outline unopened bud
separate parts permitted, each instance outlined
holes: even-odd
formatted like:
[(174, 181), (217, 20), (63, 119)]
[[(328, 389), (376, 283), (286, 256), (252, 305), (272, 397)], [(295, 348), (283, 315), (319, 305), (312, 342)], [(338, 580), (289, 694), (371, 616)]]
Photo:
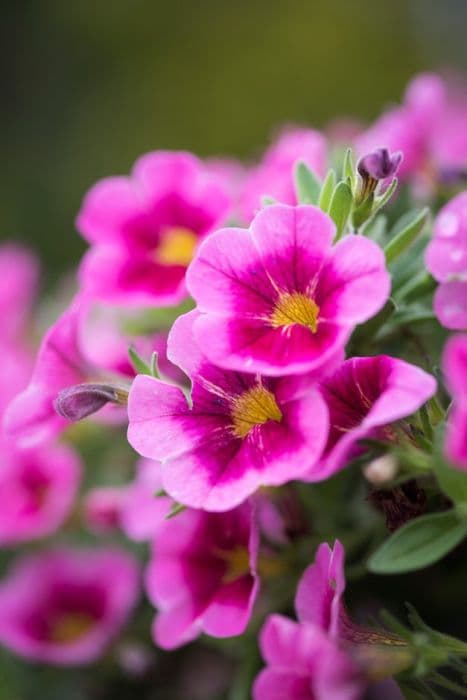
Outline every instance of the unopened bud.
[(372, 484), (376, 486), (381, 486), (393, 480), (397, 474), (398, 470), (398, 464), (395, 458), (391, 455), (387, 454), (373, 460), (364, 468), (363, 472), (366, 479)]
[(78, 421), (96, 412), (109, 402), (116, 404), (125, 405), (127, 402), (128, 392), (124, 389), (110, 385), (96, 384), (80, 384), (65, 389), (60, 392), (54, 402), (55, 409), (60, 416), (72, 421)]
[(357, 169), (363, 180), (370, 178), (377, 181), (386, 179), (395, 175), (404, 155), (399, 151), (391, 154), (387, 148), (379, 148), (374, 151), (362, 157), (358, 162)]

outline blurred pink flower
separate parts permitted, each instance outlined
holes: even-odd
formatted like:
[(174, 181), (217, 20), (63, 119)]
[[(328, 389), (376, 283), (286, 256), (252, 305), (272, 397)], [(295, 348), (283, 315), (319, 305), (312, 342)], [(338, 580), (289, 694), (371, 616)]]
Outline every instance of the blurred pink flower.
[(240, 202), (240, 211), (243, 220), (249, 223), (260, 208), (262, 196), (269, 196), (281, 203), (293, 205), (297, 203), (294, 186), (293, 177), (294, 165), (299, 161), (303, 161), (319, 177), (323, 177), (326, 169), (327, 155), (327, 149), (325, 137), (317, 131), (304, 128), (292, 128), (284, 131), (265, 153), (260, 163), (250, 171), (247, 175), (243, 184), (243, 190)]
[[(89, 300), (78, 295), (68, 308), (50, 328), (44, 337), (38, 352), (34, 369), (28, 386), (11, 401), (5, 413), (4, 422), (5, 432), (22, 447), (28, 447), (45, 441), (57, 435), (70, 424), (70, 420), (56, 412), (55, 402), (60, 392), (76, 385), (100, 383), (125, 388), (135, 373), (128, 356), (128, 349), (131, 344), (140, 354), (149, 359), (153, 350), (161, 352), (161, 368), (173, 379), (183, 379), (182, 374), (165, 358), (166, 337), (159, 333), (154, 337), (132, 337), (120, 329), (116, 312), (110, 308), (97, 310)], [(108, 421), (126, 421), (126, 410), (119, 406), (111, 404), (104, 408), (100, 415)], [(99, 402), (98, 395), (95, 404), (96, 409), (105, 402)], [(83, 405), (93, 404), (83, 396)]]
[(37, 258), (27, 249), (12, 243), (5, 243), (0, 246), (0, 316), (2, 320), (0, 331), (0, 342), (23, 342), (32, 305), (35, 301), (37, 292), (39, 272), (39, 264)]
[(223, 223), (228, 213), (230, 202), (228, 195), (202, 162), (189, 153), (161, 151), (145, 154), (135, 164), (130, 177), (110, 177), (98, 182), (87, 194), (77, 218), (77, 228), (92, 246), (81, 264), (80, 277), (85, 291), (98, 298), (133, 305), (164, 305), (178, 303), (186, 294), (184, 283), (185, 270), (200, 239)]
[[(360, 699), (373, 677), (385, 678), (400, 670), (408, 659), (398, 654), (391, 656), (391, 644), (388, 652), (384, 652), (384, 643), (388, 641), (400, 641), (385, 634), (358, 626), (348, 617), (342, 599), (345, 588), (344, 561), (345, 553), (340, 542), (336, 541), (332, 550), (325, 542), (318, 548), (314, 563), (307, 568), (298, 585), (295, 603), (298, 623), (279, 615), (269, 615), (260, 635), (260, 647), (267, 666), (258, 676), (253, 687), (253, 700), (352, 700)], [(369, 655), (370, 667), (364, 653), (359, 655), (359, 648), (381, 645), (384, 653), (381, 657)], [(396, 692), (395, 698), (402, 698), (394, 681), (389, 681)]]
[(24, 556), (16, 561), (5, 578), (0, 583), (0, 642), (19, 655), (41, 662), (62, 665), (77, 665), (92, 662), (102, 654), (112, 639), (116, 636), (127, 619), (136, 602), (139, 591), (138, 571), (135, 561), (128, 553), (115, 549), (102, 548), (91, 550), (55, 550)]
[(425, 259), (427, 268), (440, 284), (434, 295), (434, 310), (441, 324), (450, 329), (467, 329), (467, 191), (463, 191), (453, 198), (441, 209), (435, 220), (433, 228), (433, 236), (426, 250)]
[(289, 377), (273, 379), (223, 370), (211, 364), (199, 351), (193, 338), (193, 325), (200, 315), (195, 311), (177, 318), (169, 337), (169, 358), (187, 373), (193, 384), (190, 407), (182, 390), (145, 375), (137, 376), (131, 388), (128, 403), (128, 441), (142, 456), (162, 461), (162, 484), (169, 495), (177, 501), (189, 506), (214, 511), (228, 510), (243, 501), (261, 485), (280, 485), (305, 473), (319, 458), (327, 437), (328, 423), (326, 408), (317, 390), (313, 388), (308, 377)]
[(201, 511), (187, 510), (168, 521), (160, 528), (154, 544), (152, 557), (147, 574), (146, 584), (148, 595), (159, 611), (156, 617), (153, 630), (155, 642), (164, 649), (172, 649), (193, 640), (202, 632), (215, 637), (228, 637), (242, 634), (249, 621), (259, 585), (256, 569), (258, 546), (258, 533), (250, 504), (246, 503), (226, 513), (208, 513)]
[(0, 544), (5, 545), (32, 540), (50, 535), (61, 526), (72, 508), (78, 489), (81, 472), (81, 465), (77, 454), (68, 447), (57, 445), (48, 446), (38, 449), (18, 451), (12, 444), (2, 440), (0, 444), (0, 455), (2, 466), (0, 473)]
[(142, 458), (136, 464), (136, 476), (132, 484), (128, 485), (125, 490), (125, 494), (120, 511), (120, 524), (125, 534), (131, 539), (137, 541), (149, 540), (156, 535), (163, 524), (173, 502), (170, 497), (156, 495), (162, 488), (161, 464), (153, 460)]
[(448, 421), (445, 448), (447, 456), (456, 465), (467, 471), (467, 335), (459, 335), (450, 338), (445, 345), (442, 360), (442, 366), (447, 386), (453, 398), (453, 402)]
[(126, 490), (124, 486), (106, 486), (94, 488), (87, 493), (83, 500), (82, 508), (83, 514), (83, 519), (87, 528), (91, 531), (99, 535), (105, 535), (113, 532), (120, 527), (121, 515), (121, 510), (126, 494)]
[(355, 357), (345, 361), (336, 371), (322, 382), (321, 390), (328, 407), (330, 419), (330, 432), (321, 462), (318, 466), (310, 471), (306, 478), (312, 481), (325, 479), (344, 467), (352, 459), (363, 451), (357, 442), (365, 438), (393, 438), (392, 424), (400, 419), (410, 415), (423, 405), (436, 391), (436, 382), (434, 378), (419, 368), (404, 361), (384, 355), (372, 357)]
[(210, 236), (201, 246), (188, 271), (187, 284), (201, 314), (194, 324), (194, 336), (202, 350), (213, 363), (229, 369), (273, 375), (293, 374), (320, 369), (342, 349), (354, 327), (368, 319), (380, 310), (389, 295), (390, 283), (382, 250), (373, 242), (361, 236), (347, 235), (333, 247), (335, 227), (331, 219), (317, 207), (273, 205), (261, 210), (252, 223), (250, 229), (224, 229)]

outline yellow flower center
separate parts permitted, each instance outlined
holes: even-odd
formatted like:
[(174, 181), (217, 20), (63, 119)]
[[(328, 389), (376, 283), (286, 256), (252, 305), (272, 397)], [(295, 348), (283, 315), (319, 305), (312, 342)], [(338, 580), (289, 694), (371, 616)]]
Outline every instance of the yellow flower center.
[(271, 419), (279, 423), (282, 418), (282, 414), (277, 404), (274, 394), (259, 384), (258, 384), (237, 397), (234, 401), (231, 413), (233, 425), (233, 431), (236, 436), (240, 438), (245, 438), (253, 427), (264, 424)]
[(216, 556), (225, 562), (227, 566), (227, 570), (223, 577), (223, 583), (230, 583), (250, 573), (249, 553), (247, 548), (243, 546), (237, 545), (235, 548), (227, 550), (216, 548), (214, 552)]
[(68, 613), (63, 615), (54, 623), (51, 635), (51, 639), (53, 642), (65, 644), (74, 642), (87, 633), (94, 624), (94, 620), (92, 616), (86, 613)]
[(276, 328), (298, 324), (306, 327), (316, 334), (318, 324), (319, 308), (315, 301), (305, 294), (298, 292), (289, 293), (287, 292), (281, 294), (274, 308), (271, 318), (272, 327)]
[(198, 239), (195, 233), (188, 229), (181, 227), (175, 227), (166, 229), (155, 252), (156, 259), (159, 263), (167, 265), (178, 265), (187, 266), (191, 262)]

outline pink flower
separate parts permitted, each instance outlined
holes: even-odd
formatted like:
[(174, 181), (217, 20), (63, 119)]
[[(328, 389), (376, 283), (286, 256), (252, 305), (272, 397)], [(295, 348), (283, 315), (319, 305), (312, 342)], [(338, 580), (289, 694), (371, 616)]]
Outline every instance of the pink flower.
[(125, 534), (131, 539), (137, 541), (149, 540), (157, 534), (170, 510), (173, 500), (165, 496), (157, 496), (158, 492), (162, 490), (162, 483), (161, 464), (153, 460), (141, 458), (136, 465), (136, 477), (133, 483), (126, 488), (124, 497), (120, 510), (120, 524)]
[(297, 204), (293, 179), (293, 172), (295, 164), (299, 161), (303, 161), (316, 174), (321, 177), (325, 174), (327, 157), (326, 148), (326, 141), (323, 135), (312, 129), (300, 128), (285, 130), (266, 152), (260, 164), (253, 168), (245, 180), (243, 193), (240, 202), (241, 212), (245, 221), (249, 223), (261, 206), (262, 197), (267, 195), (284, 204)]
[(445, 448), (448, 458), (456, 465), (467, 471), (467, 335), (459, 335), (450, 338), (447, 342), (442, 356), (442, 366), (448, 388), (453, 398), (453, 404), (448, 421)]
[(360, 677), (358, 668), (346, 653), (315, 625), (299, 624), (280, 615), (270, 615), (261, 632), (259, 641), (262, 654), (267, 666), (257, 677), (253, 686), (253, 700), (357, 700), (362, 697), (366, 685)]
[(434, 300), (434, 310), (441, 324), (450, 329), (467, 329), (467, 190), (456, 196), (441, 209), (435, 220), (433, 230), (433, 237), (426, 250), (425, 257), (427, 268), (440, 284), (435, 293)]
[(88, 529), (98, 535), (104, 535), (112, 533), (119, 528), (121, 517), (121, 509), (126, 496), (125, 491), (125, 487), (108, 486), (94, 488), (87, 493), (83, 501), (83, 519)]
[(202, 163), (190, 153), (161, 151), (144, 155), (136, 163), (130, 177), (109, 177), (97, 183), (86, 196), (77, 219), (77, 228), (92, 246), (81, 266), (80, 276), (85, 291), (96, 297), (126, 304), (173, 304), (185, 297), (184, 278), (186, 268), (200, 239), (220, 225), (225, 220), (230, 204), (228, 196)]
[(202, 245), (188, 271), (187, 285), (202, 315), (194, 322), (194, 336), (202, 350), (212, 362), (228, 369), (276, 375), (300, 373), (321, 368), (343, 347), (354, 327), (378, 312), (389, 296), (390, 280), (385, 265), (383, 252), (375, 243), (361, 236), (347, 235), (333, 247), (335, 228), (331, 219), (317, 207), (273, 205), (261, 210), (252, 223), (250, 229), (225, 229), (212, 235)]
[(124, 551), (103, 548), (92, 550), (54, 550), (22, 557), (16, 562), (0, 584), (0, 641), (11, 650), (20, 655), (36, 661), (61, 665), (77, 665), (91, 662), (101, 655), (126, 621), (137, 599), (139, 587), (137, 567), (132, 557)]
[(380, 438), (393, 440), (392, 424), (401, 419), (412, 414), (436, 392), (436, 382), (433, 377), (417, 367), (398, 359), (382, 355), (374, 357), (357, 357), (347, 360), (331, 375), (322, 382), (321, 390), (328, 407), (330, 419), (330, 432), (321, 462), (316, 468), (311, 470), (308, 477), (311, 481), (325, 479), (344, 467), (349, 461), (362, 452), (362, 447), (357, 443), (364, 438)]
[[(160, 338), (132, 338), (117, 329), (117, 320), (110, 309), (108, 316), (100, 314), (101, 324), (93, 319), (94, 308), (87, 299), (77, 296), (71, 305), (51, 327), (44, 337), (39, 349), (34, 370), (28, 386), (12, 400), (6, 411), (4, 425), (6, 433), (17, 441), (20, 446), (26, 447), (43, 442), (57, 435), (71, 423), (65, 416), (79, 415), (80, 408), (89, 408), (88, 415), (93, 407), (97, 409), (105, 404), (105, 395), (111, 396), (113, 387), (124, 387), (135, 374), (128, 357), (128, 346), (133, 345), (149, 358), (153, 349), (164, 349)], [(83, 384), (94, 385), (95, 396), (86, 396), (86, 390), (69, 397), (71, 404), (66, 406), (68, 410), (57, 413), (55, 403), (60, 391)], [(108, 419), (126, 419), (126, 413), (121, 406), (109, 405), (104, 410)], [(162, 358), (162, 366), (176, 377), (176, 369)], [(109, 391), (99, 392), (99, 383), (103, 383)]]
[(253, 687), (253, 700), (356, 700), (362, 697), (370, 678), (379, 677), (384, 678), (400, 670), (409, 662), (404, 655), (391, 655), (391, 648), (380, 657), (371, 654), (367, 657), (374, 660), (369, 668), (365, 655), (360, 656), (358, 651), (359, 645), (363, 649), (369, 645), (384, 647), (384, 642), (389, 640), (388, 635), (356, 626), (348, 617), (342, 599), (345, 588), (344, 563), (344, 549), (337, 540), (332, 550), (325, 542), (318, 549), (314, 563), (307, 568), (299, 583), (295, 600), (298, 623), (279, 615), (271, 615), (265, 623), (260, 636), (260, 647), (267, 666), (258, 676)]
[(2, 320), (0, 331), (0, 342), (22, 341), (26, 328), (26, 322), (37, 292), (39, 265), (37, 259), (29, 250), (12, 243), (5, 243), (0, 246), (0, 316)]
[(162, 486), (175, 500), (191, 507), (214, 511), (227, 510), (242, 502), (261, 485), (279, 485), (299, 477), (311, 468), (320, 455), (326, 440), (328, 427), (326, 407), (317, 390), (312, 387), (308, 376), (273, 379), (223, 370), (211, 364), (198, 350), (193, 337), (193, 328), (199, 318), (198, 312), (191, 312), (176, 320), (169, 337), (169, 358), (186, 372), (192, 381), (191, 407), (181, 389), (148, 376), (140, 375), (134, 380), (128, 399), (128, 441), (142, 456), (162, 461)]
[(5, 545), (32, 540), (50, 535), (60, 527), (72, 508), (78, 489), (81, 472), (81, 465), (78, 456), (69, 447), (53, 445), (39, 449), (18, 451), (12, 444), (3, 440), (0, 444), (0, 452), (2, 467), (0, 471), (0, 544)]
[(256, 569), (258, 546), (258, 534), (249, 502), (226, 513), (209, 513), (192, 510), (184, 511), (162, 526), (155, 541), (146, 580), (148, 595), (159, 611), (154, 624), (153, 632), (156, 643), (167, 650), (189, 642), (202, 632), (215, 637), (228, 637), (242, 634), (249, 621), (259, 585)]

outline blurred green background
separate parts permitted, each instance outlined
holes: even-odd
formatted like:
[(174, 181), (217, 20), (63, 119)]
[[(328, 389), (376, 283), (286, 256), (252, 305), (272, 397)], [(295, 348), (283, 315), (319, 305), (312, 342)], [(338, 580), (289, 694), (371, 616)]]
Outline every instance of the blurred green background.
[(84, 191), (99, 177), (127, 171), (138, 154), (156, 148), (191, 149), (202, 155), (231, 153), (240, 156), (253, 156), (263, 148), (275, 126), (285, 121), (304, 122), (319, 126), (342, 114), (371, 119), (387, 104), (400, 98), (405, 84), (416, 71), (448, 67), (463, 71), (467, 66), (465, 34), (467, 7), (465, 0), (383, 0), (279, 1), (251, 0), (190, 2), (150, 0), (3, 0), (0, 43), (2, 79), (0, 202), (1, 237), (27, 241), (42, 255), (50, 280), (76, 262), (84, 247), (72, 224)]

